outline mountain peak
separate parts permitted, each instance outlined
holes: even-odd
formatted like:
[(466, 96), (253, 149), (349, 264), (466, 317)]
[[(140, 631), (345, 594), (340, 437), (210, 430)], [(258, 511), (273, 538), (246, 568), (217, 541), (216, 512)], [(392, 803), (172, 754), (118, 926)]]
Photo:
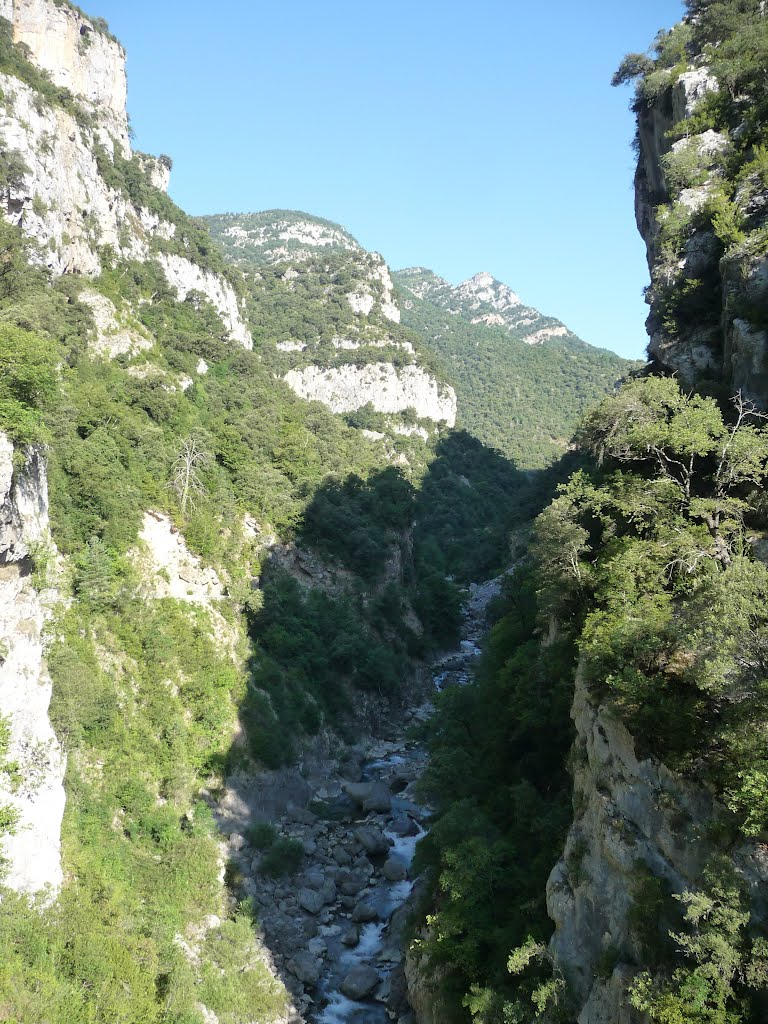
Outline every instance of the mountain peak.
[(467, 301), (470, 309), (479, 309), (481, 305), (488, 305), (497, 313), (522, 304), (519, 296), (506, 285), (496, 279), (488, 271), (482, 271), (460, 284), (456, 290), (457, 294)]
[(556, 338), (563, 339), (574, 338), (572, 332), (557, 319), (546, 316), (534, 308), (525, 306), (519, 296), (508, 286), (497, 279), (489, 271), (480, 271), (455, 287), (425, 267), (413, 267), (396, 273), (396, 282), (415, 297), (429, 302), (475, 325), (505, 329), (526, 343), (536, 345)]

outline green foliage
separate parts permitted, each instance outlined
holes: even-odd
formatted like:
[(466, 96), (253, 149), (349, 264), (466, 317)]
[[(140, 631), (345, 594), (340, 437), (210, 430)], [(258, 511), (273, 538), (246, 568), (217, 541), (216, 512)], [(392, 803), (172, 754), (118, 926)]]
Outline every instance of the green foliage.
[(534, 346), (504, 328), (472, 323), (429, 301), (418, 299), (409, 292), (403, 306), (403, 323), (422, 335), (446, 368), (457, 390), (459, 424), (477, 439), (513, 460), (520, 469), (540, 468), (556, 460), (567, 450), (571, 435), (581, 415), (625, 374), (632, 365), (614, 354), (573, 339), (563, 341), (555, 339)]
[(573, 644), (566, 636), (545, 645), (534, 634), (538, 614), (534, 574), (529, 566), (511, 578), (475, 682), (443, 693), (427, 730), (430, 759), (421, 782), (423, 795), (435, 803), (438, 811), (429, 833), (417, 848), (417, 867), (429, 869), (435, 890), (434, 911), (427, 919), (429, 930), (424, 949), (436, 973), (447, 972), (446, 993), (456, 1007), (463, 1005), (480, 1021), (523, 1017), (502, 1017), (503, 1005), (510, 1011), (516, 999), (526, 1000), (546, 982), (546, 971), (526, 978), (524, 985), (509, 978), (507, 954), (533, 933), (538, 943), (545, 942), (551, 929), (544, 902), (545, 883), (552, 866), (551, 850), (560, 847), (571, 815), (565, 759), (572, 733), (568, 717), (574, 654)]
[(250, 916), (246, 910), (241, 910), (234, 917), (208, 932), (204, 946), (205, 963), (199, 997), (216, 1015), (223, 1024), (246, 1024), (253, 1021), (268, 1021), (278, 1019), (285, 1014), (288, 1002), (283, 988), (270, 974), (254, 943)]
[(294, 874), (300, 868), (303, 857), (303, 846), (299, 840), (280, 837), (274, 841), (260, 859), (259, 866), (259, 871), (271, 877), (280, 877)]
[(50, 437), (44, 426), (42, 413), (51, 403), (57, 391), (57, 351), (44, 338), (0, 322), (0, 428), (8, 433), (12, 439), (22, 445), (45, 442)]
[(684, 189), (703, 184), (709, 173), (708, 161), (702, 158), (697, 143), (690, 140), (686, 145), (662, 155), (661, 161), (666, 183), (672, 194), (677, 194)]
[(686, 1024), (690, 1023), (734, 1024), (755, 1019), (756, 1005), (750, 1006), (750, 993), (765, 988), (768, 978), (768, 945), (763, 938), (751, 939), (747, 931), (749, 916), (746, 899), (727, 857), (712, 863), (705, 873), (704, 888), (695, 891), (687, 890), (676, 897), (684, 908), (685, 931), (671, 934), (683, 964), (667, 974), (644, 972), (637, 977), (630, 991), (630, 1000), (633, 1006), (661, 1024)]
[[(18, 765), (8, 758), (11, 736), (10, 725), (7, 719), (0, 715), (0, 778), (6, 785), (10, 784), (11, 788), (20, 781)], [(0, 838), (14, 833), (18, 822), (18, 812), (12, 805), (0, 803)], [(0, 856), (0, 878), (2, 875), (3, 860)]]
[(647, 378), (630, 381), (615, 397), (605, 400), (585, 420), (580, 437), (605, 467), (599, 475), (576, 474), (539, 523), (539, 548), (543, 564), (541, 601), (559, 614), (574, 614), (582, 618), (580, 645), (593, 688), (626, 716), (634, 732), (670, 765), (702, 774), (727, 798), (745, 829), (753, 834), (765, 824), (763, 724), (768, 713), (761, 638), (766, 625), (765, 604), (768, 593), (768, 569), (750, 558), (746, 524), (757, 516), (753, 489), (764, 481), (768, 459), (768, 435), (756, 423), (751, 407), (738, 398), (731, 416), (726, 420), (712, 399), (683, 394), (674, 379)]
[(272, 846), (277, 838), (277, 833), (274, 826), (265, 822), (257, 822), (248, 829), (246, 835), (249, 843), (254, 849), (261, 850), (266, 850)]

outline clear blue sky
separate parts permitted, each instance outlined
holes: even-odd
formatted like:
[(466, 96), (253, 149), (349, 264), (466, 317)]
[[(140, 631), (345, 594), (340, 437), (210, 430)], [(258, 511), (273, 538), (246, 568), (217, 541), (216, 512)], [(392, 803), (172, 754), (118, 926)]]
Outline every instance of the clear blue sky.
[(358, 0), (296, 0), (292, 3), (192, 0), (80, 0), (90, 13), (104, 16), (128, 49), (129, 104), (139, 149), (174, 157), (170, 195), (192, 214), (284, 208), (302, 209), (344, 224), (366, 247), (381, 251), (393, 268), (425, 264), (453, 283), (487, 269), (544, 312), (561, 318), (587, 341), (638, 357), (645, 347), (643, 288), (647, 281), (644, 248), (634, 226), (630, 140), (634, 132), (627, 89), (610, 89), (609, 78), (625, 52), (646, 48), (659, 28), (671, 26), (683, 12), (680, 0), (549, 0), (413, 0), (374, 4)]

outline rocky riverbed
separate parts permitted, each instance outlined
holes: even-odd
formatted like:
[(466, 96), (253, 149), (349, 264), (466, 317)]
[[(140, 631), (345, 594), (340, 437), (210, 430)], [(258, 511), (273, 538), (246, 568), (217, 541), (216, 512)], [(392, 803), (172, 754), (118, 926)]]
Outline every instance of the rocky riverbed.
[[(413, 790), (426, 761), (426, 751), (414, 740), (366, 738), (354, 746), (320, 752), (295, 771), (272, 773), (246, 787), (235, 787), (217, 809), (220, 825), (228, 836), (228, 872), (242, 894), (250, 897), (274, 964), (292, 994), (296, 1011), (292, 1020), (309, 1024), (409, 1024), (413, 1019), (408, 1001), (403, 966), (405, 935), (415, 881), (411, 869), (417, 843), (428, 828), (430, 809), (420, 804)], [(486, 627), (486, 607), (501, 588), (501, 578), (469, 588), (461, 644), (435, 660), (431, 673), (434, 690), (467, 682)], [(276, 877), (265, 870), (256, 822), (271, 823), (283, 848), (289, 839), (300, 862), (295, 873)], [(405, 712), (400, 728), (407, 735), (407, 725), (432, 713), (429, 699)]]

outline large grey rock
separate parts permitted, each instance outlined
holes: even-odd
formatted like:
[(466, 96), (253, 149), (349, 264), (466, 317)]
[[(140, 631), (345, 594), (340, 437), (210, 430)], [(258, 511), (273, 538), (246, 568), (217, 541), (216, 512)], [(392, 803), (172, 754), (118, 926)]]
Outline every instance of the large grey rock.
[(289, 971), (295, 975), (302, 983), (309, 985), (315, 985), (319, 979), (321, 971), (322, 963), (317, 957), (310, 952), (306, 951), (300, 951), (292, 956), (287, 965)]
[(354, 923), (365, 923), (377, 920), (379, 915), (375, 908), (370, 903), (364, 902), (360, 902), (355, 907), (352, 913), (351, 918)]
[(316, 866), (310, 868), (303, 873), (303, 880), (305, 885), (310, 888), (319, 889), (323, 885), (326, 880), (326, 875), (322, 868)]
[(343, 994), (354, 1000), (362, 1000), (369, 996), (379, 984), (380, 976), (375, 969), (367, 965), (355, 965), (348, 973), (341, 982), (340, 988)]
[(229, 838), (229, 844), (231, 849), (235, 851), (241, 850), (247, 844), (245, 839), (240, 833), (232, 833)]
[(382, 868), (382, 874), (388, 881), (397, 882), (407, 879), (408, 871), (406, 863), (400, 857), (389, 857)]
[(362, 846), (366, 853), (373, 856), (386, 853), (388, 852), (390, 844), (388, 840), (380, 829), (369, 826), (365, 826), (356, 829), (353, 834), (358, 843)]
[(412, 818), (407, 815), (403, 815), (395, 818), (390, 825), (390, 830), (396, 835), (400, 837), (409, 837), (417, 834), (419, 830), (417, 823)]
[(336, 900), (337, 890), (335, 883), (332, 879), (327, 879), (320, 888), (319, 892), (325, 904), (331, 904)]
[(363, 809), (365, 812), (384, 813), (389, 812), (391, 808), (392, 799), (390, 790), (384, 783), (374, 783), (368, 795), (363, 801)]
[(297, 894), (296, 898), (299, 905), (308, 912), (314, 914), (319, 914), (325, 904), (325, 900), (322, 894), (314, 889), (306, 888), (301, 888)]

